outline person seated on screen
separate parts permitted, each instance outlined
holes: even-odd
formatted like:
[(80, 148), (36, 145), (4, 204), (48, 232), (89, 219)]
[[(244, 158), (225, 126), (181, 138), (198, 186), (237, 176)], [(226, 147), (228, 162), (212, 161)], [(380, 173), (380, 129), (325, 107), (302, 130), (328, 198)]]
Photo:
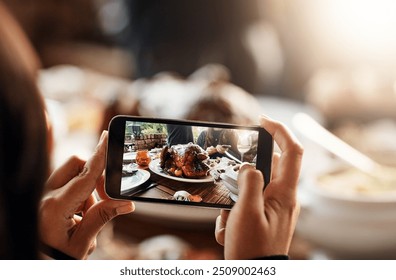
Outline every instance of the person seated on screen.
[(214, 159), (220, 157), (220, 158), (226, 156), (226, 152), (230, 153), (234, 158), (240, 159), (241, 155), (237, 149), (238, 137), (236, 133), (233, 130), (229, 129), (213, 128), (211, 127), (202, 131), (199, 135), (196, 143), (209, 153), (210, 158)]
[(166, 124), (168, 136), (167, 137), (167, 145), (170, 147), (174, 145), (181, 144), (187, 144), (191, 142), (193, 143), (194, 141), (192, 129), (193, 128), (191, 126), (183, 125)]

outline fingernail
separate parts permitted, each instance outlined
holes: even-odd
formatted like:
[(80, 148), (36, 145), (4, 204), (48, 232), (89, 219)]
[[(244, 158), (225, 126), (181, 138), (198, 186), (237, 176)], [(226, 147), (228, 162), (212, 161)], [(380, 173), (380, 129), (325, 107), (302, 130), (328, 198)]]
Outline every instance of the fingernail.
[(100, 138), (99, 143), (101, 143), (104, 139), (107, 133), (107, 132), (108, 131), (104, 130), (101, 135)]
[(123, 205), (116, 208), (116, 211), (117, 215), (126, 214), (130, 213), (134, 211), (134, 205), (133, 203), (130, 203)]
[(107, 134), (107, 132), (108, 131), (104, 130), (101, 135), (98, 143), (96, 147), (96, 150), (98, 150), (101, 145), (102, 145)]

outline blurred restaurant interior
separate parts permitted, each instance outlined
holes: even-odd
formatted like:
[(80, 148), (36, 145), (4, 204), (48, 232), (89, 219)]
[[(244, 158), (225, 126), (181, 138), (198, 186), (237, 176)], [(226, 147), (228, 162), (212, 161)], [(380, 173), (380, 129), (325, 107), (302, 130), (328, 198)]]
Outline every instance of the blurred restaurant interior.
[[(107, 128), (111, 117), (120, 114), (251, 124), (257, 123), (259, 114), (265, 114), (288, 125), (304, 145), (305, 151), (299, 190), (299, 196), (302, 209), (290, 253), (291, 259), (395, 259), (396, 252), (396, 178), (381, 183), (382, 173), (374, 179), (363, 172), (344, 175), (354, 167), (344, 159), (350, 156), (346, 147), (340, 155), (307, 137), (295, 122), (295, 116), (301, 113), (308, 115), (348, 144), (377, 162), (386, 165), (396, 164), (396, 2), (390, 0), (144, 0), (3, 0), (27, 34), (42, 63), (38, 84), (45, 99), (53, 126), (55, 143), (52, 167), (56, 167), (74, 154), (86, 159), (92, 153), (102, 130)], [(136, 212), (123, 217), (118, 217), (102, 231), (92, 259), (222, 259), (222, 247), (215, 242), (213, 231), (218, 209), (194, 208), (137, 202)]]

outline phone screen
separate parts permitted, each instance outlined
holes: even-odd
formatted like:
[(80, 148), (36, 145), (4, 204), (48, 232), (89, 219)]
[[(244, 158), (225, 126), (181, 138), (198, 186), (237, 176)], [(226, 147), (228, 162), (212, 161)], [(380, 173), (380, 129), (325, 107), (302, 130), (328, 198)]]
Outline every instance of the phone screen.
[(272, 138), (264, 129), (257, 127), (242, 127), (233, 125), (144, 118), (128, 117), (120, 117), (113, 119), (109, 128), (109, 142), (106, 171), (106, 191), (111, 197), (143, 201), (171, 203), (224, 208), (231, 208), (238, 199), (237, 177), (240, 164), (245, 161), (255, 166), (265, 174), (269, 175), (271, 170), (272, 144)]

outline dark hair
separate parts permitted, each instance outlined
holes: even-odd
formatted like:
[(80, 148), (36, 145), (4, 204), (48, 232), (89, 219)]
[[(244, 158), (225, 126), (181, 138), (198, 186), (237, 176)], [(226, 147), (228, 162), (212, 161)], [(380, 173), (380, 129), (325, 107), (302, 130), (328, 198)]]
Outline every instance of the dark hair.
[(43, 100), (36, 86), (37, 59), (29, 43), (18, 25), (0, 1), (0, 137), (0, 259), (38, 259), (38, 207), (49, 168), (49, 160), (47, 142), (47, 126)]

